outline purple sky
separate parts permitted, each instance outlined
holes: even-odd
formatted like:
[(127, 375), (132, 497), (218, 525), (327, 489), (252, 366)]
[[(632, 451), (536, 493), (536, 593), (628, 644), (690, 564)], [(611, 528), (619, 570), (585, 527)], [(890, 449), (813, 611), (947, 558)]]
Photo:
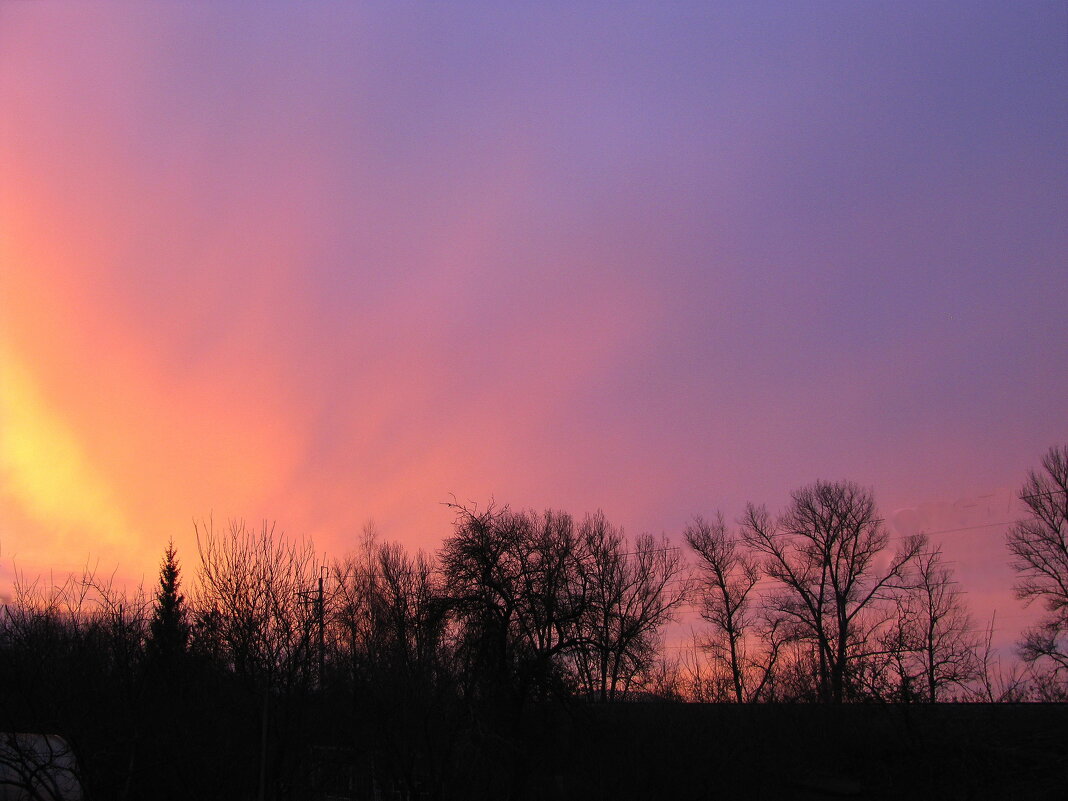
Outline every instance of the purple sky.
[(629, 530), (679, 533), (693, 513), (738, 515), (748, 499), (779, 508), (792, 490), (817, 478), (847, 478), (872, 487), (895, 532), (981, 526), (945, 538), (980, 612), (1013, 607), (1001, 523), (1019, 514), (1011, 495), (1049, 447), (1067, 441), (1068, 13), (1065, 3), (704, 3), (685, 5), (432, 6), (11, 3), (0, 6), (0, 511), (2, 559), (32, 566), (81, 564), (88, 554), (150, 575), (168, 537), (190, 549), (193, 517), (269, 518), (340, 556), (370, 516), (384, 536), (432, 549), (449, 530), (448, 497), (583, 512), (599, 508)]

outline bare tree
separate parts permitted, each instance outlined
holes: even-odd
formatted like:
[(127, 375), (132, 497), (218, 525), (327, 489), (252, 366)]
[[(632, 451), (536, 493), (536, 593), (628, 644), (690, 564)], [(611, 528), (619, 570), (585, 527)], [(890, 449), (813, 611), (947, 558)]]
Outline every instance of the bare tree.
[(754, 608), (754, 591), (761, 577), (758, 563), (742, 538), (729, 532), (721, 514), (710, 523), (699, 516), (685, 529), (685, 539), (698, 556), (697, 573), (694, 590), (700, 613), (713, 629), (702, 648), (713, 662), (724, 667), (729, 674), (733, 700), (739, 703), (760, 700), (769, 686), (784, 638), (781, 618), (763, 616), (761, 608)]
[[(334, 679), (329, 686), (332, 699), (349, 698), (351, 713), (334, 722), (357, 753), (373, 751), (377, 777), (392, 784), (397, 794), (413, 792), (423, 781), (436, 781), (452, 760), (455, 718), (449, 715), (452, 686), (444, 656), (445, 605), (442, 600), (438, 574), (431, 559), (420, 552), (412, 557), (400, 544), (380, 542), (370, 523), (358, 550), (332, 565), (334, 588), (330, 594), (328, 635)], [(349, 763), (351, 768), (360, 769), (358, 760)]]
[(310, 542), (288, 539), (265, 521), (257, 532), (240, 520), (233, 520), (224, 532), (216, 531), (210, 521), (196, 528), (200, 562), (196, 600), (201, 619), (210, 615), (223, 652), (237, 675), (250, 679), (266, 679), (270, 685), (303, 679), (310, 668), (308, 654), (316, 621), (315, 597), (317, 575), (314, 550)]
[(981, 667), (979, 656), (980, 640), (975, 631), (962, 594), (957, 588), (952, 569), (945, 563), (940, 546), (919, 554), (905, 577), (906, 588), (896, 599), (895, 623), (882, 635), (883, 654), (888, 664), (877, 663), (876, 672), (885, 684), (893, 678), (892, 686), (885, 689), (886, 694), (898, 700), (920, 700), (931, 703), (945, 699), (950, 690), (964, 691), (979, 675)]
[(996, 611), (991, 616), (990, 623), (981, 631), (982, 636), (976, 655), (978, 666), (976, 681), (964, 692), (964, 699), (971, 702), (988, 703), (1019, 703), (1030, 699), (1032, 687), (1028, 679), (1027, 671), (1017, 659), (1007, 666), (1002, 663), (998, 650), (993, 644), (997, 616)]
[(444, 624), (444, 606), (433, 560), (421, 552), (412, 557), (397, 543), (380, 543), (372, 536), (366, 537), (360, 552), (334, 563), (333, 574), (335, 587), (331, 594), (331, 627), (334, 632), (335, 647), (347, 652), (353, 679), (361, 679), (366, 674), (387, 671), (407, 675), (413, 671), (427, 669), (436, 654)]
[(1042, 459), (1042, 471), (1031, 471), (1019, 497), (1030, 510), (1033, 517), (1017, 522), (1007, 535), (1007, 543), (1012, 556), (1011, 566), (1017, 573), (1014, 593), (1027, 604), (1040, 600), (1048, 613), (1039, 624), (1026, 632), (1020, 647), (1021, 656), (1039, 675), (1043, 675), (1047, 684), (1059, 685), (1063, 691), (1068, 691), (1068, 446), (1052, 447)]
[(583, 541), (575, 529), (571, 516), (561, 512), (516, 512), (491, 505), (483, 511), (456, 505), (455, 533), (444, 542), (440, 557), (446, 592), (462, 624), (463, 648), (469, 663), (468, 673), (473, 682), (491, 681), (499, 688), (509, 687), (518, 701), (532, 692), (543, 698), (562, 678), (562, 658), (579, 639), (579, 623), (587, 609), (589, 584), (583, 568)]
[[(22, 573), (16, 575), (13, 603), (5, 604), (0, 646), (4, 656), (4, 676), (0, 707), (10, 717), (22, 717), (39, 731), (57, 731), (82, 748), (81, 753), (91, 759), (106, 750), (100, 746), (85, 748), (85, 743), (108, 742), (107, 751), (117, 767), (103, 793), (118, 799), (129, 797), (134, 774), (138, 767), (138, 742), (141, 734), (142, 656), (148, 625), (150, 603), (139, 588), (131, 594), (115, 589), (112, 578), (100, 577), (89, 565), (79, 574), (70, 574), (60, 582), (28, 581)], [(30, 740), (24, 755), (29, 756), (39, 744), (51, 750), (52, 741)], [(8, 740), (4, 759), (12, 769), (16, 743)], [(26, 764), (47, 771), (46, 762)], [(44, 735), (15, 735), (32, 738)]]
[(260, 706), (260, 733), (258, 798), (262, 800), (281, 780), (268, 782), (269, 773), (279, 777), (297, 768), (292, 741), (300, 726), (301, 694), (310, 688), (314, 677), (313, 638), (318, 623), (317, 588), (319, 574), (311, 542), (289, 539), (265, 521), (258, 531), (235, 519), (224, 532), (215, 531), (211, 521), (197, 527), (197, 541), (201, 561), (196, 596), (197, 616), (196, 637), (244, 683), (249, 699)]
[(911, 536), (880, 570), (880, 562), (890, 538), (878, 515), (871, 492), (851, 482), (817, 482), (794, 492), (789, 507), (776, 521), (761, 507), (749, 506), (743, 521), (744, 540), (764, 558), (762, 567), (766, 575), (780, 584), (782, 589), (767, 598), (768, 606), (789, 621), (797, 636), (811, 641), (816, 649), (820, 699), (837, 704), (847, 699), (852, 689), (851, 664), (870, 648), (875, 632), (892, 618), (885, 606), (900, 590), (903, 573), (923, 549), (924, 537)]
[(713, 673), (709, 668), (707, 660), (701, 658), (702, 644), (697, 634), (691, 630), (691, 646), (680, 646), (678, 658), (680, 694), (685, 700), (696, 703), (708, 703), (729, 700), (731, 696), (729, 677)]
[(83, 789), (76, 757), (69, 744), (61, 737), (54, 735), (19, 733), (2, 733), (0, 737), (0, 799), (24, 799), (28, 801), (82, 801)]
[(639, 536), (631, 546), (622, 529), (612, 525), (599, 512), (586, 518), (580, 528), (584, 559), (581, 569), (588, 585), (586, 607), (573, 656), (580, 682), (589, 696), (608, 701), (624, 697), (641, 673), (651, 673), (657, 664), (656, 636), (663, 625), (672, 619), (686, 597), (686, 582), (682, 580), (683, 564), (680, 553), (663, 538), (657, 539), (647, 533)]

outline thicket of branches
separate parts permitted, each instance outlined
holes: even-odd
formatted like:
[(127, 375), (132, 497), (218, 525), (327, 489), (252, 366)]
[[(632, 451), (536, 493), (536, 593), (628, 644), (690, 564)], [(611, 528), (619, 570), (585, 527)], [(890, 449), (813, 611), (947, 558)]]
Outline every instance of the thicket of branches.
[[(1044, 602), (1049, 616), (1021, 642), (1026, 671), (1001, 674), (987, 636), (972, 623), (962, 593), (938, 546), (922, 535), (892, 542), (868, 490), (848, 482), (819, 482), (797, 490), (779, 514), (751, 504), (735, 527), (697, 517), (684, 531), (686, 548), (646, 534), (632, 539), (600, 513), (577, 519), (565, 512), (454, 505), (455, 526), (436, 554), (414, 553), (379, 538), (371, 523), (351, 553), (326, 562), (309, 542), (264, 526), (199, 524), (193, 570), (185, 572), (172, 545), (165, 552), (153, 591), (121, 592), (90, 569), (57, 585), (19, 575), (0, 624), (0, 707), (5, 731), (62, 732), (79, 755), (86, 784), (98, 798), (235, 797), (283, 798), (384, 793), (521, 797), (534, 772), (540, 738), (556, 726), (548, 710), (585, 704), (650, 699), (741, 703), (1064, 699), (1066, 690), (1068, 448), (1052, 450), (1020, 494), (1034, 514), (1008, 536), (1021, 599)], [(690, 607), (705, 621), (689, 648), (664, 648), (664, 629)]]

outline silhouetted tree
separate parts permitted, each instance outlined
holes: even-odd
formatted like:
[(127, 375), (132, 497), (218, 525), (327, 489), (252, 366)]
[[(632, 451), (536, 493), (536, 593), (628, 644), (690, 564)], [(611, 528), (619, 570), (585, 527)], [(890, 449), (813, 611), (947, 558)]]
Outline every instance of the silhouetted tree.
[(1011, 564), (1017, 575), (1015, 594), (1027, 604), (1040, 600), (1047, 611), (1046, 617), (1036, 626), (1027, 631), (1020, 646), (1021, 657), (1037, 671), (1046, 686), (1063, 696), (1068, 694), (1068, 446), (1051, 448), (1042, 461), (1042, 471), (1031, 471), (1019, 495), (1030, 511), (1033, 517), (1017, 522), (1007, 535), (1007, 544), (1013, 558)]
[(571, 516), (561, 512), (518, 512), (492, 506), (483, 511), (457, 506), (455, 533), (444, 542), (440, 557), (446, 593), (462, 625), (463, 650), (469, 663), (471, 678), (487, 689), (486, 679), (499, 690), (506, 688), (517, 702), (529, 696), (543, 698), (561, 688), (563, 656), (579, 641), (581, 620), (589, 602), (589, 582), (584, 570), (585, 544), (575, 529)]
[(882, 651), (871, 663), (872, 688), (875, 694), (893, 700), (934, 702), (944, 700), (952, 689), (962, 691), (979, 676), (980, 664), (978, 653), (980, 639), (974, 630), (962, 593), (957, 588), (953, 572), (944, 561), (940, 546), (918, 554), (904, 578), (905, 589), (896, 598), (895, 620), (881, 635)]
[(760, 579), (759, 565), (744, 540), (728, 531), (721, 515), (709, 522), (698, 515), (683, 534), (698, 558), (694, 588), (695, 600), (701, 615), (713, 628), (702, 648), (712, 661), (713, 676), (720, 667), (728, 672), (733, 700), (739, 703), (761, 700), (769, 688), (785, 637), (782, 617), (767, 617), (761, 608), (754, 608), (754, 590)]
[(1018, 661), (1007, 665), (1002, 662), (1000, 653), (993, 643), (997, 617), (996, 612), (991, 615), (990, 623), (983, 631), (980, 646), (977, 650), (978, 674), (976, 683), (965, 696), (966, 700), (984, 703), (1020, 703), (1031, 698), (1032, 687), (1026, 672)]
[(356, 751), (376, 753), (376, 776), (389, 780), (398, 792), (413, 792), (416, 787), (442, 784), (442, 775), (452, 767), (451, 750), (456, 737), (450, 694), (452, 687), (444, 645), (447, 607), (443, 601), (433, 560), (421, 552), (411, 556), (400, 544), (379, 542), (372, 523), (367, 525), (359, 549), (333, 564), (329, 611), (329, 637), (336, 682), (331, 688), (334, 697), (345, 698), (353, 715), (346, 736)]
[(160, 665), (172, 665), (187, 651), (190, 629), (184, 595), (180, 591), (180, 568), (172, 541), (166, 548), (160, 570), (153, 614), (150, 624), (147, 651), (149, 658)]
[(76, 757), (69, 744), (61, 737), (54, 735), (19, 733), (2, 733), (0, 737), (0, 798), (33, 801), (75, 801), (83, 798), (83, 789)]
[(85, 787), (96, 796), (120, 799), (130, 797), (135, 775), (141, 767), (137, 744), (141, 730), (141, 670), (149, 603), (139, 591), (129, 594), (115, 589), (110, 580), (100, 578), (89, 567), (80, 574), (71, 574), (58, 583), (25, 580), (21, 574), (16, 577), (13, 602), (5, 604), (0, 650), (3, 658), (0, 668), (0, 715), (23, 731), (52, 732), (62, 735), (77, 751), (83, 762)]
[(201, 561), (197, 602), (202, 613), (214, 613), (223, 651), (238, 675), (250, 679), (267, 679), (271, 684), (311, 680), (312, 662), (308, 657), (316, 624), (317, 573), (314, 550), (310, 542), (290, 540), (265, 522), (258, 532), (246, 526), (243, 521), (231, 521), (226, 532), (217, 532), (210, 523), (196, 529)]
[(305, 540), (291, 540), (266, 523), (257, 531), (236, 520), (223, 532), (216, 531), (211, 522), (196, 528), (200, 562), (196, 600), (198, 611), (198, 648), (220, 659), (242, 686), (245, 706), (242, 722), (251, 742), (259, 742), (257, 783), (259, 799), (275, 795), (279, 788), (294, 780), (294, 775), (301, 767), (296, 741), (308, 710), (307, 698), (317, 673), (316, 640), (318, 617), (318, 571), (312, 544)]
[(877, 564), (890, 539), (877, 513), (872, 493), (851, 482), (817, 482), (794, 492), (789, 507), (774, 521), (763, 507), (748, 506), (743, 522), (744, 539), (763, 558), (763, 572), (781, 585), (782, 590), (766, 598), (769, 608), (790, 622), (797, 636), (811, 642), (815, 649), (820, 700), (837, 703), (847, 700), (852, 690), (850, 666), (873, 645), (875, 633), (891, 619), (884, 605), (902, 590), (901, 578), (923, 547), (923, 536), (908, 537), (881, 571)]
[(440, 556), (446, 595), (458, 624), (458, 646), (465, 664), (464, 674), (467, 694), (497, 693), (509, 687), (515, 662), (519, 568), (515, 554), (516, 532), (510, 521), (511, 514), (508, 509), (497, 509), (492, 504), (485, 510), (456, 507), (455, 534), (444, 541)]
[(639, 535), (632, 547), (621, 529), (612, 525), (599, 513), (586, 517), (580, 528), (582, 563), (579, 567), (586, 589), (586, 608), (579, 624), (580, 629), (572, 654), (579, 680), (588, 696), (607, 701), (624, 697), (640, 675), (645, 674), (654, 683), (654, 668), (658, 667), (657, 635), (660, 629), (673, 618), (686, 597), (686, 585), (682, 579), (683, 563), (677, 548), (672, 548), (664, 537), (658, 540), (647, 534)]

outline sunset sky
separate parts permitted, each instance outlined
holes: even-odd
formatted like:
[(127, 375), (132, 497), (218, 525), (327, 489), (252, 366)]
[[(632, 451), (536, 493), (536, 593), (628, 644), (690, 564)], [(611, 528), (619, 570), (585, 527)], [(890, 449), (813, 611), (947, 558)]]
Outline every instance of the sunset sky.
[(793, 489), (822, 477), (871, 486), (894, 534), (938, 530), (978, 613), (1018, 618), (1000, 524), (1021, 514), (1012, 496), (1048, 448), (1068, 441), (1068, 9), (1064, 2), (894, 3), (410, 4), (0, 4), (0, 591), (7, 593), (13, 566), (32, 572), (78, 568), (88, 559), (131, 580), (151, 577), (169, 537), (195, 566), (194, 518), (268, 520), (340, 557), (371, 517), (384, 537), (432, 550), (449, 531), (448, 499), (604, 512), (630, 532), (679, 533), (694, 513), (738, 516), (749, 499), (780, 509)]

